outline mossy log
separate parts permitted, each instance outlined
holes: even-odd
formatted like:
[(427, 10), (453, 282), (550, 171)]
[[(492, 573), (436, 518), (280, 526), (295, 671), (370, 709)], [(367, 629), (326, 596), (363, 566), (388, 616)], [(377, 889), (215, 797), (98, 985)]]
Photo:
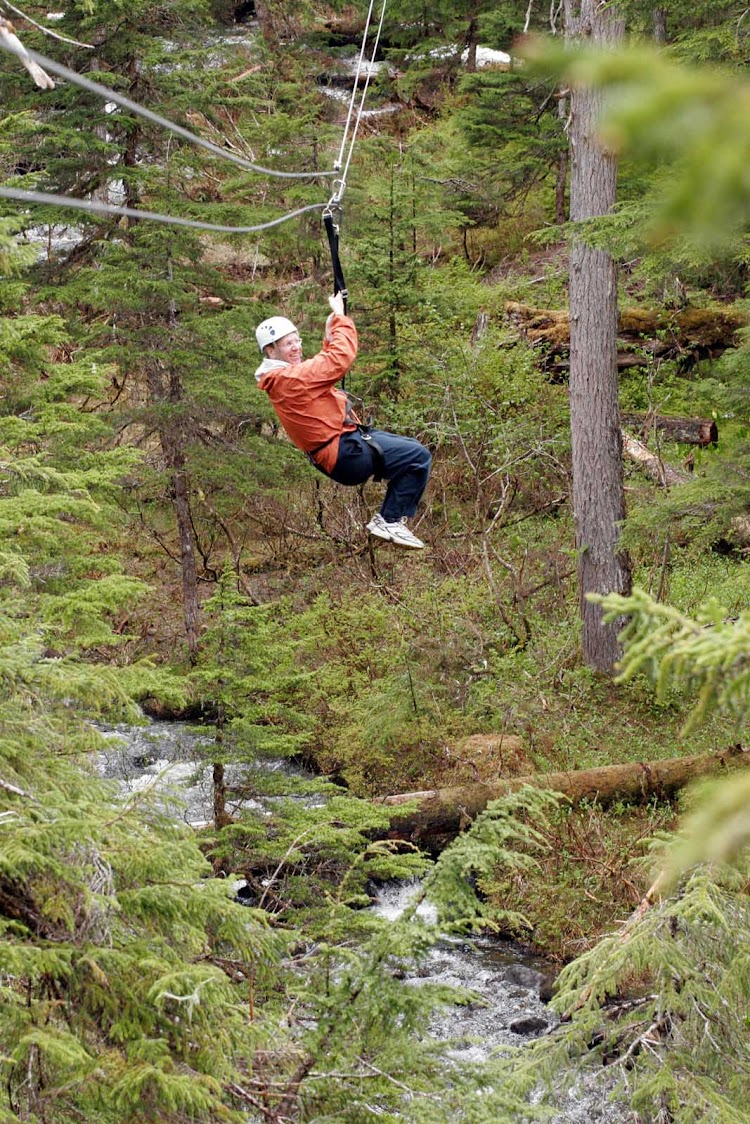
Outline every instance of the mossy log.
[[(525, 785), (560, 793), (575, 806), (586, 799), (605, 806), (617, 801), (640, 802), (653, 798), (669, 798), (697, 777), (724, 772), (750, 764), (750, 752), (735, 746), (714, 755), (686, 756), (651, 762), (632, 762), (583, 770), (530, 775), (429, 791), (416, 792), (380, 797), (376, 802), (393, 809), (388, 835), (392, 838), (406, 840), (437, 850), (466, 828), (488, 804)], [(405, 804), (417, 804), (412, 810), (402, 810)]]
[(711, 418), (671, 417), (644, 412), (621, 413), (622, 424), (632, 431), (642, 440), (647, 440), (655, 430), (662, 440), (700, 446), (716, 445), (718, 441), (718, 428), (715, 420)]
[[(733, 309), (724, 307), (688, 308), (671, 310), (625, 308), (620, 310), (618, 324), (618, 367), (646, 366), (653, 358), (698, 360), (717, 356), (738, 344), (738, 333), (747, 323), (746, 317)], [(565, 310), (543, 309), (516, 302), (506, 302), (505, 313), (529, 342), (540, 346), (552, 368), (566, 367), (570, 341), (569, 311)]]

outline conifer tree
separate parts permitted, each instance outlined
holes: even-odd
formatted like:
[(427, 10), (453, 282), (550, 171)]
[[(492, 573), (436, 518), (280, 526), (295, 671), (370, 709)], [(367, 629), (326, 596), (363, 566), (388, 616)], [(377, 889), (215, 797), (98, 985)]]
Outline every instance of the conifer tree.
[[(131, 513), (175, 561), (180, 573), (187, 649), (194, 660), (199, 640), (200, 584), (217, 578), (225, 551), (231, 552), (239, 578), (245, 530), (231, 524), (263, 479), (269, 450), (256, 438), (266, 411), (252, 384), (253, 351), (248, 357), (246, 341), (257, 315), (245, 308), (256, 295), (242, 286), (233, 291), (217, 271), (201, 262), (217, 241), (129, 220), (96, 219), (76, 228), (77, 244), (64, 263), (54, 260), (54, 300), (69, 313), (78, 342), (111, 372), (111, 384), (97, 406), (115, 413), (121, 438), (149, 448), (156, 438), (160, 455), (149, 459), (150, 476), (134, 475), (129, 494)], [(11, 183), (98, 198), (233, 225), (253, 224), (299, 202), (308, 187), (280, 188), (276, 208), (269, 208), (267, 184), (252, 175), (235, 177), (161, 130), (70, 85), (61, 84), (46, 103), (15, 87), (14, 95), (24, 107), (9, 172), (26, 172)], [(237, 60), (221, 45), (212, 58), (192, 38), (207, 19), (207, 6), (197, 3), (130, 7), (123, 20), (111, 7), (98, 5), (72, 17), (67, 33), (98, 46), (95, 56), (54, 42), (48, 51), (179, 122), (200, 117), (200, 131), (222, 143), (226, 130), (239, 137), (248, 121), (252, 122), (253, 147), (269, 164), (278, 159), (269, 150), (282, 144), (295, 171), (314, 164), (316, 140), (307, 121), (302, 129), (283, 107), (290, 99), (282, 66), (267, 65), (261, 42), (244, 49)], [(240, 91), (227, 92), (224, 65), (246, 70)], [(68, 213), (44, 208), (28, 220), (70, 221)], [(274, 97), (278, 111), (261, 119), (255, 111)], [(183, 79), (198, 66), (205, 80), (200, 87)], [(164, 509), (172, 507), (174, 532)], [(94, 143), (81, 145), (80, 136), (94, 137)]]
[(84, 361), (52, 358), (70, 348), (59, 318), (19, 314), (24, 286), (13, 276), (17, 250), (5, 235), (2, 242), (6, 313), (0, 346), (4, 393), (0, 407), (0, 526), (3, 530), (0, 575), (0, 1030), (4, 1098), (2, 1119), (57, 1120), (211, 1119), (225, 1111), (225, 1084), (234, 1070), (233, 1051), (251, 1048), (252, 1036), (236, 1009), (236, 976), (242, 963), (261, 983), (279, 948), (261, 919), (230, 901), (228, 884), (214, 881), (196, 842), (145, 797), (123, 806), (110, 786), (95, 778), (89, 758), (104, 743), (92, 722), (101, 717), (136, 719), (133, 696), (157, 690), (178, 695), (175, 682), (151, 668), (132, 666), (119, 672), (95, 658), (124, 642), (114, 629), (117, 612), (144, 588), (119, 572), (112, 549), (118, 513), (111, 499), (123, 472), (133, 468), (133, 453), (100, 448), (102, 424), (79, 405), (100, 392), (105, 372)]

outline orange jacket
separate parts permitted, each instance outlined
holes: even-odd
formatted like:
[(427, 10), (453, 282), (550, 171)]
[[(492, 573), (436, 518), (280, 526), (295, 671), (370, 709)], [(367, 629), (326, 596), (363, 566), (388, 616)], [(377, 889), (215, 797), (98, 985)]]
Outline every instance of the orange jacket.
[(305, 453), (320, 450), (314, 456), (314, 462), (326, 472), (330, 472), (336, 463), (341, 432), (356, 428), (355, 421), (347, 420), (347, 399), (345, 393), (334, 386), (346, 373), (356, 357), (358, 346), (356, 329), (352, 320), (345, 316), (334, 316), (329, 329), (330, 339), (324, 341), (322, 350), (311, 359), (264, 372), (259, 368), (259, 388), (267, 392), (278, 418), (292, 442)]

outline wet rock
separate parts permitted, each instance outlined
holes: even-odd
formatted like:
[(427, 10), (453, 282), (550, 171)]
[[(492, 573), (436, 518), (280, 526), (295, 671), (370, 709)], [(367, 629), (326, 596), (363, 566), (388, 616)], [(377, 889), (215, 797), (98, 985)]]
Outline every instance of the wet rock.
[(235, 890), (235, 896), (237, 901), (241, 904), (247, 906), (257, 906), (259, 900), (257, 891), (244, 880)]
[(557, 979), (555, 975), (543, 976), (539, 985), (539, 998), (542, 1003), (547, 1004), (551, 1001), (555, 994), (557, 989)]
[(152, 754), (141, 753), (131, 757), (130, 762), (132, 768), (145, 770), (154, 766), (157, 761), (157, 757)]
[(522, 964), (514, 964), (508, 966), (503, 973), (506, 984), (513, 985), (527, 989), (536, 991), (540, 983), (540, 973), (534, 969)]
[(548, 1029), (548, 1025), (547, 1021), (541, 1018), (532, 1016), (519, 1019), (514, 1021), (509, 1024), (509, 1030), (519, 1035), (528, 1036), (537, 1035)]
[(160, 722), (188, 722), (211, 723), (216, 721), (218, 712), (215, 704), (208, 702), (193, 702), (181, 707), (177, 707), (151, 696), (141, 701), (141, 708), (146, 716)]

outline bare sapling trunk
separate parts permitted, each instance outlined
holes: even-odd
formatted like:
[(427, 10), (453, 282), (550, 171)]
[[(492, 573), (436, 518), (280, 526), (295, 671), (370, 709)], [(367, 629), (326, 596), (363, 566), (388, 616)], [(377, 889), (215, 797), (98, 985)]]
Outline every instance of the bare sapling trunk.
[[(172, 416), (168, 416), (160, 421), (157, 432), (164, 460), (169, 473), (169, 491), (177, 528), (182, 589), (183, 613), (188, 650), (192, 661), (197, 656), (199, 643), (199, 615), (198, 578), (195, 554), (193, 523), (190, 505), (189, 482), (185, 452), (185, 437), (178, 417)], [(182, 400), (182, 384), (178, 373), (173, 368), (165, 372), (164, 364), (158, 360), (148, 371), (149, 390), (154, 403), (168, 403), (172, 407)]]

